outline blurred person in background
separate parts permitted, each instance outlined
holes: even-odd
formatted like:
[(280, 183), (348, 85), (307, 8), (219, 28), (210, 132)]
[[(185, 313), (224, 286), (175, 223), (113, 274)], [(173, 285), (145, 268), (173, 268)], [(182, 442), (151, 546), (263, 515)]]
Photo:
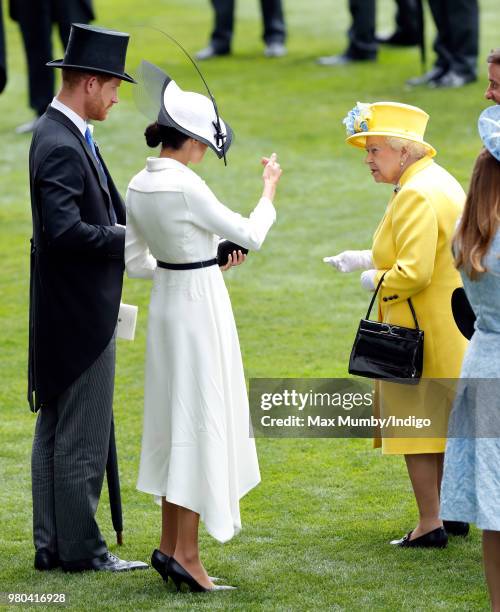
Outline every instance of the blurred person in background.
[(388, 35), (380, 35), (376, 36), (377, 42), (391, 46), (400, 46), (404, 47), (420, 45), (422, 37), (422, 27), (421, 20), (422, 0), (395, 0), (397, 6), (395, 19), (396, 25), (395, 31)]
[(36, 114), (35, 119), (21, 125), (16, 129), (16, 133), (25, 133), (33, 131), (37, 121), (43, 114), (51, 102), (54, 95), (55, 83), (54, 72), (45, 65), (53, 57), (52, 44), (52, 27), (54, 23), (58, 25), (59, 35), (64, 50), (67, 46), (72, 22), (87, 24), (95, 18), (92, 6), (92, 0), (9, 0), (10, 15), (13, 20), (18, 22), (21, 31), (27, 63), (28, 75), (29, 104)]
[(326, 66), (336, 66), (358, 61), (375, 60), (377, 56), (378, 42), (391, 45), (410, 46), (419, 44), (421, 37), (421, 31), (419, 13), (419, 0), (397, 0), (398, 8), (396, 17), (397, 27), (395, 32), (387, 37), (375, 37), (376, 19), (376, 0), (349, 0), (349, 9), (351, 16), (351, 26), (348, 32), (349, 43), (346, 50), (338, 55), (318, 57), (317, 63)]
[(2, 93), (5, 87), (7, 80), (7, 65), (6, 60), (5, 37), (3, 21), (3, 11), (2, 4), (0, 1), (0, 93)]
[(500, 242), (500, 104), (482, 112), (479, 121), (479, 131), (485, 147), (476, 160), (465, 208), (454, 239), (455, 263), (461, 274), (465, 291), (476, 316), (473, 335), (464, 358), (461, 374), (461, 382), (450, 420), (450, 435), (446, 450), (441, 496), (441, 517), (446, 520), (473, 522), (483, 531), (483, 552), (485, 572), (493, 612), (500, 612), (500, 395), (499, 391), (500, 369)]
[(425, 85), (432, 87), (457, 88), (477, 80), (477, 63), (479, 44), (479, 9), (478, 0), (428, 0), (437, 31), (434, 47), (437, 56), (433, 68), (422, 76), (410, 79), (406, 82), (412, 86)]
[[(455, 288), (461, 285), (459, 275), (454, 266), (450, 245), (456, 222), (463, 208), (466, 194), (454, 177), (432, 160), (437, 151), (423, 139), (429, 115), (417, 107), (391, 102), (358, 104), (344, 120), (348, 133), (347, 143), (366, 150), (366, 163), (375, 182), (393, 184), (394, 190), (384, 215), (374, 234), (371, 251), (347, 251), (324, 260), (341, 272), (361, 271), (361, 286), (373, 292), (383, 277), (379, 292), (379, 322), (414, 328), (415, 324), (408, 301), (410, 297), (421, 329), (425, 333), (422, 379), (458, 378), (467, 342), (456, 326), (451, 309), (451, 297)], [(400, 454), (404, 455), (419, 512), (419, 520), (416, 527), (400, 539), (393, 540), (391, 544), (402, 547), (427, 547), (440, 548), (447, 545), (448, 534), (467, 535), (468, 524), (443, 523), (439, 516), (439, 495), (446, 438), (436, 437), (385, 437), (376, 440), (375, 446), (382, 446), (382, 454)], [(451, 407), (451, 399), (445, 389), (442, 394), (437, 385), (423, 384), (411, 386), (376, 380), (376, 415), (383, 418), (401, 414), (447, 415)]]
[(487, 59), (488, 65), (488, 87), (485, 93), (486, 99), (490, 100), (500, 105), (500, 48), (496, 49), (491, 51)]
[[(214, 27), (208, 46), (198, 52), (195, 56), (197, 60), (207, 60), (219, 56), (230, 55), (234, 28), (235, 0), (211, 0), (214, 11)], [(286, 56), (285, 42), (286, 38), (286, 30), (281, 0), (260, 0), (264, 28), (263, 37), (265, 44), (264, 56), (272, 58)]]

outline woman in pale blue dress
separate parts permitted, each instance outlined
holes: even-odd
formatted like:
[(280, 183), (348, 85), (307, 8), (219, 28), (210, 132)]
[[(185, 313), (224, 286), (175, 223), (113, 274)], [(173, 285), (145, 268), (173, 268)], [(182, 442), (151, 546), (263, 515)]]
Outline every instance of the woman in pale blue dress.
[(476, 316), (475, 331), (464, 358), (457, 396), (450, 420), (441, 495), (441, 519), (449, 521), (464, 521), (474, 523), (483, 531), (483, 551), (486, 575), (493, 611), (500, 612), (500, 222), (500, 106), (488, 108), (480, 117), (480, 132), (486, 147), (477, 159), (463, 216), (457, 231), (454, 247), (457, 265), (462, 275), (464, 288)]

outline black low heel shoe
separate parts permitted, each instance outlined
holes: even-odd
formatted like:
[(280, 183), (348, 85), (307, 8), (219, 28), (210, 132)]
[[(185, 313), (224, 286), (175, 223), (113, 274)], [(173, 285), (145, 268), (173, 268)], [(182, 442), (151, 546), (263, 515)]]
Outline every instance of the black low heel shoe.
[(410, 540), (412, 532), (410, 532), (401, 539), (391, 541), (391, 544), (400, 547), (412, 547), (435, 548), (446, 548), (448, 541), (448, 537), (444, 528), (440, 527), (413, 540)]
[(165, 582), (168, 582), (168, 576), (167, 565), (170, 558), (169, 556), (164, 554), (159, 550), (155, 549), (152, 554), (151, 559), (151, 564), (153, 568), (157, 571)]
[(183, 583), (187, 585), (190, 591), (199, 593), (204, 592), (210, 592), (226, 590), (234, 590), (236, 587), (225, 585), (215, 585), (211, 588), (207, 588), (198, 583), (173, 557), (170, 557), (167, 566), (167, 571), (168, 575), (173, 581), (179, 592)]
[(468, 535), (470, 527), (469, 523), (465, 522), (453, 521), (443, 521), (444, 528), (449, 535), (466, 537)]

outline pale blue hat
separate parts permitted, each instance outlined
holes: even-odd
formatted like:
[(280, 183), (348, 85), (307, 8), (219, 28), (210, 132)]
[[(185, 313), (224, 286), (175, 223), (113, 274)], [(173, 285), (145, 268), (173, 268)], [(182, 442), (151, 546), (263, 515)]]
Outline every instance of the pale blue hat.
[(478, 129), (482, 141), (487, 150), (500, 162), (500, 104), (486, 108), (481, 114), (478, 121)]

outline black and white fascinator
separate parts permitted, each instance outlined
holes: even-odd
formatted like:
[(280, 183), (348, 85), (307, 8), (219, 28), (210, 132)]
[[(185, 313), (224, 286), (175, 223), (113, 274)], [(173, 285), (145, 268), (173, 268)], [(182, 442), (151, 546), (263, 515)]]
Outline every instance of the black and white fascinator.
[(188, 136), (208, 145), (227, 166), (226, 154), (233, 140), (233, 133), (229, 125), (223, 121), (219, 115), (216, 102), (204, 78), (193, 59), (178, 42), (166, 33), (161, 32), (181, 48), (193, 64), (205, 86), (209, 97), (198, 93), (182, 90), (176, 82), (159, 67), (145, 60), (142, 61), (137, 70), (136, 78), (138, 85), (134, 90), (135, 101), (140, 111), (151, 120), (156, 120), (159, 125), (175, 128)]

